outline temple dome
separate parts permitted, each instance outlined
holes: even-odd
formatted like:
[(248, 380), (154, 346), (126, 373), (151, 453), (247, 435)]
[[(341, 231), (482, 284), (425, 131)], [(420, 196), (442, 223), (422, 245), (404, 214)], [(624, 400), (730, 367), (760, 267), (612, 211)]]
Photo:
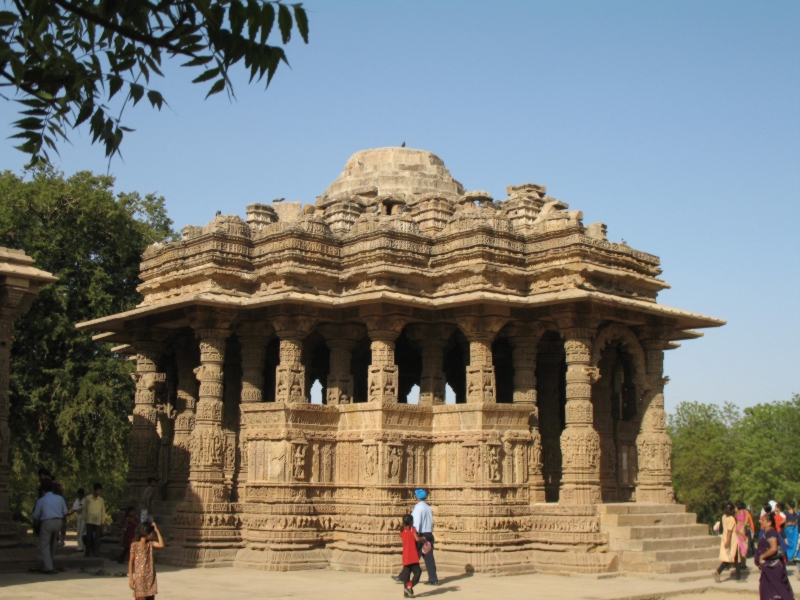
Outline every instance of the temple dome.
[(412, 203), (418, 195), (427, 194), (436, 194), (451, 200), (464, 194), (464, 189), (460, 182), (453, 178), (441, 159), (429, 151), (400, 147), (389, 147), (359, 151), (350, 157), (341, 174), (327, 189), (320, 198), (322, 204), (334, 199), (347, 196), (359, 196), (366, 200), (379, 196), (400, 196)]

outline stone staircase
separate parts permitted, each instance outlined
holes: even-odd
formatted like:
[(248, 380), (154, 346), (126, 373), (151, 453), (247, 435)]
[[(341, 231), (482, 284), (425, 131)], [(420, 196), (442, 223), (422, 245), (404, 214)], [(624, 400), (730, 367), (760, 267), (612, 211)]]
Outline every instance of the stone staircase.
[(710, 577), (711, 571), (718, 566), (719, 538), (709, 535), (709, 526), (696, 523), (696, 514), (685, 512), (685, 506), (674, 504), (666, 505), (627, 503), (599, 505), (601, 532), (609, 535), (609, 551), (618, 553), (619, 559), (619, 570), (630, 576), (686, 581)]

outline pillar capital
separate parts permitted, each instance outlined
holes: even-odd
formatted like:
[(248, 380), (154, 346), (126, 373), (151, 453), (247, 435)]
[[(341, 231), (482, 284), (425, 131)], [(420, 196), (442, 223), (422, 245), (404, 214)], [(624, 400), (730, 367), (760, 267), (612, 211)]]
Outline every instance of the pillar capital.
[(356, 346), (357, 342), (363, 338), (367, 332), (363, 325), (355, 323), (345, 323), (341, 324), (335, 323), (327, 323), (318, 326), (317, 330), (324, 337), (329, 348), (340, 348), (352, 351)]
[(518, 322), (514, 321), (506, 325), (503, 330), (512, 346), (517, 346), (526, 345), (537, 346), (542, 336), (548, 330), (548, 324), (541, 322)]
[(210, 330), (214, 329), (223, 330), (229, 330), (232, 324), (236, 319), (238, 315), (237, 311), (229, 309), (223, 309), (200, 306), (193, 306), (185, 309), (186, 318), (191, 328), (195, 330)]
[(275, 334), (275, 330), (270, 322), (263, 320), (241, 320), (234, 326), (234, 331), (240, 341), (247, 339), (265, 340), (268, 342)]
[(299, 315), (279, 315), (271, 318), (271, 322), (276, 335), (282, 340), (301, 340), (307, 336), (312, 330), (317, 320), (315, 316)]
[(404, 327), (409, 321), (408, 317), (401, 315), (368, 315), (360, 318), (365, 322), (370, 340), (388, 341), (392, 342), (397, 339)]

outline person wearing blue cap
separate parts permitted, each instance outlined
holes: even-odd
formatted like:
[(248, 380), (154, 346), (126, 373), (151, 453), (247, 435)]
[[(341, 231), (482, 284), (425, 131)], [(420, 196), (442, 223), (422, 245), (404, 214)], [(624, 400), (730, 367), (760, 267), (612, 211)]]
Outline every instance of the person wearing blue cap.
[[(433, 513), (431, 508), (425, 501), (428, 497), (428, 492), (424, 489), (415, 489), (414, 494), (417, 499), (417, 503), (411, 513), (413, 520), (413, 526), (422, 537), (430, 543), (430, 549), (426, 554), (421, 551), (424, 542), (419, 542), (418, 545), (419, 554), (423, 557), (426, 567), (428, 579), (425, 585), (439, 585), (434, 556)], [(393, 576), (394, 581), (402, 581), (401, 576)]]

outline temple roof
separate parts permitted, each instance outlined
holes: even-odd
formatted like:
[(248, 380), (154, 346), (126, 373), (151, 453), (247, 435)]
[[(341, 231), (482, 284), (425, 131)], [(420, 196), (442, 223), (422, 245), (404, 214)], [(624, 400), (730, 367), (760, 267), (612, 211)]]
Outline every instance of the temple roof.
[(658, 291), (670, 287), (662, 278), (659, 257), (607, 239), (604, 223), (583, 224), (583, 213), (550, 196), (543, 185), (528, 183), (507, 186), (508, 199), (496, 200), (485, 191), (467, 191), (450, 174), (441, 159), (431, 152), (401, 147), (357, 151), (347, 162), (343, 172), (313, 204), (279, 201), (246, 205), (246, 217), (219, 214), (204, 226), (185, 226), (182, 241), (150, 245), (142, 257), (139, 292), (145, 297), (137, 309), (78, 325), (95, 331), (122, 332), (152, 319), (167, 327), (186, 326), (180, 312), (193, 305), (259, 310), (279, 304), (299, 304), (332, 311), (352, 310), (370, 303), (390, 303), (441, 316), (444, 312), (473, 304), (501, 306), (547, 320), (550, 306), (581, 303), (586, 310), (616, 311), (616, 318), (634, 325), (663, 323), (675, 329), (674, 340), (694, 337), (686, 330), (723, 325), (724, 321), (657, 304)]
[(462, 185), (451, 176), (443, 161), (432, 152), (402, 147), (389, 147), (359, 151), (348, 160), (342, 173), (325, 191), (318, 200), (317, 205), (322, 206), (329, 204), (332, 199), (348, 196), (358, 196), (366, 200), (379, 196), (395, 196), (406, 198), (431, 193), (453, 200), (463, 195), (465, 191)]

